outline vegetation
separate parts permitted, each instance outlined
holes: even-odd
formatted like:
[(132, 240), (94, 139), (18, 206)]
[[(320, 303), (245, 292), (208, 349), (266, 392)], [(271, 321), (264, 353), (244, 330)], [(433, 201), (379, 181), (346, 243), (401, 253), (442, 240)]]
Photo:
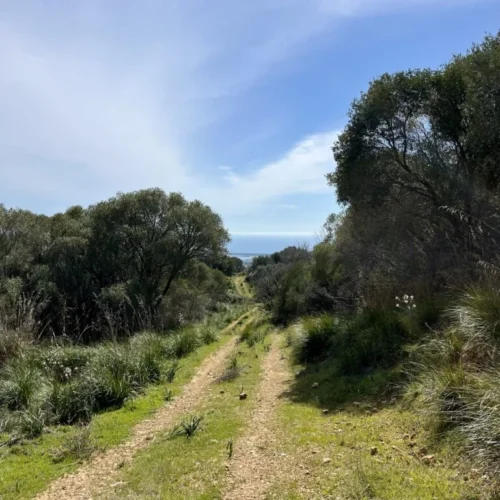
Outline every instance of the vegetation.
[(326, 177), (345, 210), (328, 218), (323, 241), (311, 250), (291, 247), (268, 257), (255, 258), (247, 277), (275, 322), (287, 324), (306, 314), (300, 339), (294, 343), (295, 360), (314, 366), (330, 366), (331, 377), (354, 376), (375, 377), (376, 373), (392, 370), (407, 407), (425, 414), (431, 438), (453, 442), (453, 449), (465, 452), (491, 479), (498, 473), (500, 461), (498, 404), (500, 298), (498, 282), (498, 264), (500, 200), (499, 196), (500, 122), (496, 110), (500, 104), (500, 35), (487, 37), (466, 54), (455, 56), (439, 70), (417, 70), (381, 75), (351, 106), (348, 124), (333, 147), (337, 168)]
[[(208, 345), (204, 345), (178, 362), (175, 378), (171, 383), (154, 384), (144, 389), (144, 393), (126, 401), (120, 409), (113, 409), (94, 415), (90, 426), (50, 426), (50, 432), (45, 433), (34, 439), (27, 440), (16, 434), (10, 438), (6, 435), (0, 436), (0, 458), (2, 465), (2, 475), (0, 475), (0, 497), (5, 498), (24, 498), (31, 497), (46, 486), (49, 481), (75, 469), (82, 458), (75, 453), (77, 447), (76, 443), (80, 441), (82, 450), (86, 448), (90, 452), (109, 448), (117, 445), (129, 438), (135, 425), (144, 419), (151, 418), (151, 413), (165, 405), (165, 393), (170, 394), (170, 399), (178, 397), (184, 385), (192, 378), (201, 362), (210, 354), (231, 339), (228, 335), (221, 335), (217, 342)], [(223, 328), (228, 326), (227, 313), (210, 318), (210, 323)], [(171, 365), (166, 361), (167, 370)], [(85, 443), (87, 433), (90, 435)], [(239, 314), (235, 309), (234, 314)]]

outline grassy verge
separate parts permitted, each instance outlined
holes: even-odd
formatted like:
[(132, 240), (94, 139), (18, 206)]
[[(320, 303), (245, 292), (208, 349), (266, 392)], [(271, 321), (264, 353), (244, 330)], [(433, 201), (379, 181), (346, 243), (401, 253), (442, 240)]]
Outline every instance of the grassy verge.
[[(35, 439), (0, 448), (0, 499), (25, 498), (32, 496), (43, 489), (52, 480), (77, 468), (79, 463), (75, 458), (69, 457), (59, 462), (54, 461), (52, 454), (80, 431), (76, 426), (55, 426), (48, 432)], [(177, 374), (172, 383), (155, 385), (148, 387), (142, 395), (129, 401), (120, 409), (99, 414), (93, 417), (90, 429), (90, 439), (94, 448), (104, 448), (114, 446), (122, 442), (129, 436), (134, 425), (163, 405), (168, 389), (174, 395), (179, 393), (185, 383), (191, 379), (195, 371), (202, 361), (230, 339), (229, 335), (223, 335), (215, 342), (201, 347), (181, 360)], [(245, 321), (241, 318), (238, 325)], [(222, 331), (229, 333), (227, 329)]]
[[(202, 430), (190, 438), (180, 437), (169, 439), (167, 433), (150, 447), (137, 455), (131, 466), (122, 470), (121, 479), (125, 484), (114, 494), (119, 498), (211, 499), (220, 497), (232, 444), (245, 428), (245, 424), (255, 404), (262, 360), (265, 354), (263, 338), (259, 343), (253, 344), (251, 348), (245, 343), (240, 344), (235, 360), (230, 360), (222, 381), (212, 385), (205, 403), (199, 410), (198, 415), (203, 417)], [(241, 402), (239, 396), (242, 387), (249, 397)], [(238, 370), (236, 377), (233, 373), (236, 366)]]
[(305, 498), (380, 499), (407, 500), (460, 499), (479, 498), (477, 486), (471, 475), (458, 469), (457, 457), (443, 445), (433, 448), (429, 447), (427, 434), (418, 418), (410, 412), (403, 411), (387, 391), (394, 377), (393, 372), (383, 371), (363, 376), (339, 376), (331, 362), (312, 366), (303, 373), (303, 366), (294, 365), (290, 368), (297, 374), (287, 398), (278, 406), (279, 422), (278, 430), (281, 434), (282, 450), (297, 466), (283, 477), (279, 477), (269, 493), (269, 498)]

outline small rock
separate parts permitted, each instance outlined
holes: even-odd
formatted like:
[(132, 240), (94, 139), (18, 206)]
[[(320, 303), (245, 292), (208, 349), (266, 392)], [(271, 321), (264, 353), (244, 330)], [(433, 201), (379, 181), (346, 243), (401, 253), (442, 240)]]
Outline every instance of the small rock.
[(371, 447), (370, 452), (371, 456), (377, 455), (378, 451), (378, 448), (376, 447)]
[(319, 383), (318, 382), (314, 382), (312, 385), (313, 390), (314, 388), (318, 388), (319, 387)]
[(303, 473), (305, 473), (305, 475), (310, 475), (310, 471), (307, 470)]
[(220, 390), (220, 394), (224, 394), (226, 392), (224, 390)]
[(317, 454), (318, 452), (318, 450), (312, 450), (311, 453), (313, 454)]
[(247, 394), (245, 393), (240, 393), (239, 395), (239, 399), (242, 400), (246, 400), (247, 398)]
[(329, 410), (327, 409), (323, 409), (322, 412), (324, 414), (328, 414), (329, 412)]
[(324, 458), (322, 462), (324, 464), (326, 464), (331, 463), (331, 459), (329, 458)]

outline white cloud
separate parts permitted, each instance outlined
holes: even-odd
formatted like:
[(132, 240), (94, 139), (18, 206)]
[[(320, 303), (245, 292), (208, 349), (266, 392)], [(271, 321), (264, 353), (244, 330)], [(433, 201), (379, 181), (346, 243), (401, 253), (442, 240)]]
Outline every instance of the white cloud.
[(33, 207), (49, 210), (75, 203), (87, 204), (111, 195), (118, 190), (130, 190), (155, 185), (168, 191), (181, 190), (189, 197), (198, 197), (224, 214), (243, 214), (261, 210), (271, 202), (276, 208), (289, 195), (326, 192), (325, 173), (333, 169), (331, 146), (336, 135), (335, 131), (311, 135), (301, 140), (275, 161), (242, 172), (241, 165), (219, 166), (220, 176), (206, 173), (198, 164), (204, 152), (196, 150), (196, 136), (209, 126), (213, 129), (235, 111), (247, 91), (276, 72), (283, 72), (314, 46), (314, 41), (346, 16), (360, 16), (391, 8), (403, 9), (405, 4), (438, 5), (464, 2), (468, 0), (410, 0), (409, 4), (392, 0), (313, 0), (256, 0), (252, 2), (220, 0), (179, 2), (120, 0), (77, 2), (26, 2), (22, 0), (3, 5), (0, 26), (0, 163), (0, 197), (32, 202)]
[[(244, 214), (266, 206), (268, 202), (293, 194), (321, 193), (330, 191), (325, 179), (325, 174), (334, 170), (334, 163), (331, 148), (338, 134), (337, 130), (310, 136), (300, 141), (282, 156), (274, 161), (258, 167), (246, 174), (239, 174), (234, 169), (227, 172), (225, 176), (225, 182), (211, 187), (206, 185), (199, 186), (199, 197), (203, 196), (215, 208), (223, 213), (231, 212)], [(284, 208), (292, 208), (285, 204)]]

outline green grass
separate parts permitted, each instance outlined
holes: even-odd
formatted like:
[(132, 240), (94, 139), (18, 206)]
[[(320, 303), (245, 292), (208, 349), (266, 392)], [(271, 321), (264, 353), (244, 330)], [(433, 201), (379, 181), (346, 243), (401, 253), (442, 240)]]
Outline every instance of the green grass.
[[(168, 439), (168, 433), (148, 448), (137, 455), (131, 466), (124, 468), (119, 479), (126, 482), (126, 486), (115, 492), (117, 498), (213, 499), (220, 497), (225, 477), (225, 468), (231, 448), (231, 443), (242, 433), (252, 409), (256, 403), (257, 389), (260, 378), (260, 367), (265, 354), (262, 345), (249, 346), (244, 345), (239, 348), (238, 364), (243, 368), (240, 377), (236, 380), (213, 384), (203, 405), (196, 414), (203, 417), (202, 430), (189, 439), (184, 438)], [(238, 395), (242, 385), (249, 398), (240, 402)]]
[[(413, 413), (402, 410), (389, 391), (384, 394), (384, 388), (394, 380), (394, 373), (389, 371), (375, 372), (371, 375), (354, 377), (338, 376), (332, 364), (325, 363), (311, 368), (297, 377), (290, 390), (290, 397), (283, 400), (278, 409), (281, 451), (293, 458), (292, 462), (301, 463), (301, 468), (278, 478), (268, 494), (268, 498), (307, 499), (321, 498), (406, 500), (465, 499), (480, 498), (478, 485), (467, 472), (458, 468), (458, 458), (445, 444), (429, 446), (429, 437), (418, 417)], [(303, 367), (295, 365), (290, 368), (295, 371)], [(332, 461), (324, 464), (325, 457)], [(433, 459), (424, 459), (429, 455), (433, 455)], [(323, 409), (330, 409), (325, 415)], [(315, 381), (319, 385), (313, 388)]]
[[(0, 499), (25, 498), (32, 496), (43, 489), (52, 480), (68, 472), (74, 471), (78, 466), (77, 462), (68, 460), (55, 464), (50, 454), (73, 434), (79, 432), (77, 428), (69, 426), (57, 426), (52, 428), (50, 433), (43, 434), (39, 438), (25, 441), (21, 444), (0, 448), (0, 462), (1, 466), (0, 483)], [(148, 387), (144, 394), (128, 402), (120, 409), (99, 414), (92, 419), (91, 428), (91, 436), (99, 448), (108, 448), (117, 445), (129, 437), (134, 426), (164, 404), (166, 390), (170, 389), (174, 395), (179, 394), (184, 384), (190, 380), (203, 359), (207, 357), (230, 339), (229, 335), (223, 335), (217, 342), (201, 347), (180, 361), (180, 368), (172, 384), (160, 384)], [(0, 442), (7, 439), (6, 435), (0, 435)]]

